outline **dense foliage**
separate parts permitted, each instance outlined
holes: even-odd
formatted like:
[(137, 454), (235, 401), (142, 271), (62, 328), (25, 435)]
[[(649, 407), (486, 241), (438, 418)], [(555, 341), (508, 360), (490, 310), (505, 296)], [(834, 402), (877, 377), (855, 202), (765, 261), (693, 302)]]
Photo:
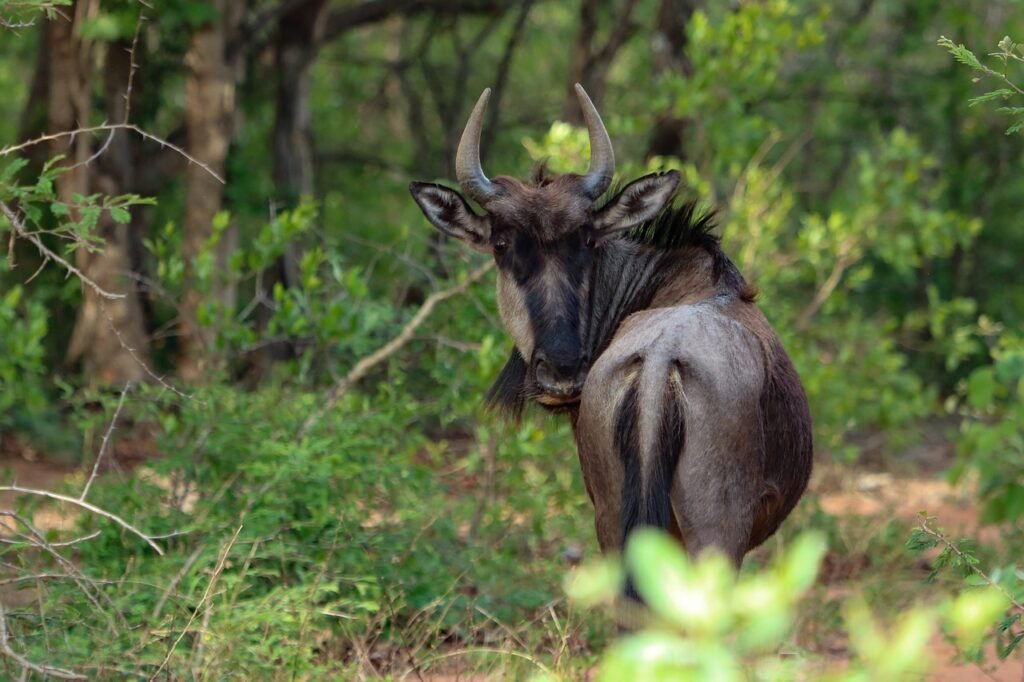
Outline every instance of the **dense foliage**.
[[(798, 638), (835, 628), (851, 634), (850, 680), (921, 672), (914, 662), (940, 620), (966, 658), (994, 643), (1003, 658), (1020, 642), (1022, 583), (1012, 542), (997, 552), (950, 541), (925, 523), (905, 549), (906, 528), (888, 527), (859, 545), (808, 498), (776, 542), (789, 550), (765, 568), (767, 552), (753, 556), (739, 582), (713, 558), (692, 566), (656, 537), (639, 538), (625, 558), (655, 610), (653, 628), (611, 646), (617, 614), (584, 608), (608, 599), (621, 579), (615, 564), (585, 565), (564, 600), (565, 560), (597, 553), (568, 425), (536, 412), (519, 424), (502, 424), (479, 403), (511, 347), (497, 321), (492, 274), (479, 270), (483, 261), (433, 236), (405, 189), (410, 179), (447, 178), (464, 115), (483, 86), (497, 85), (484, 143), (486, 166), (495, 173), (524, 175), (540, 161), (559, 171), (581, 170), (588, 142), (567, 101), (570, 79), (581, 77), (599, 98), (625, 178), (659, 167), (683, 170), (686, 195), (715, 210), (726, 250), (759, 291), (761, 305), (793, 357), (810, 397), (819, 462), (895, 457), (936, 429), (956, 444), (950, 478), (970, 481), (989, 521), (1020, 524), (1024, 509), (1024, 288), (1017, 283), (1024, 238), (1023, 48), (1024, 18), (1009, 0), (974, 7), (926, 1), (576, 2), (405, 3), (371, 21), (352, 17), (375, 3), (251, 2), (233, 25), (234, 2), (0, 2), (0, 233), (10, 248), (0, 267), (0, 436), (3, 444), (81, 465), (54, 497), (22, 492), (9, 506), (2, 592), (6, 675), (29, 670), (16, 656), (100, 678), (296, 678), (396, 676), (463, 665), (497, 674), (577, 677), (601, 659), (606, 679), (661, 651), (665, 678), (744, 669), (761, 680), (831, 672)], [(821, 535), (792, 540), (803, 527), (816, 527), (836, 555), (866, 555), (880, 571), (913, 565), (913, 553), (941, 549), (930, 582), (913, 595), (878, 592), (835, 600), (814, 579), (824, 548)], [(79, 9), (92, 72), (84, 93), (93, 110), (73, 136), (52, 127), (56, 62), (54, 26)], [(224, 37), (234, 108), (205, 120), (191, 93), (200, 88), (202, 35)], [(923, 600), (887, 634), (870, 610), (906, 606), (919, 593)], [(294, 6), (319, 13), (306, 53)], [(403, 341), (355, 377), (351, 370), (395, 337)], [(220, 130), (223, 155), (210, 160), (199, 140)], [(66, 515), (57, 530), (36, 529), (36, 512)], [(796, 616), (801, 601), (821, 604), (813, 627)], [(432, 293), (453, 287), (460, 293), (417, 315)], [(643, 575), (653, 565), (679, 579), (660, 583)]]

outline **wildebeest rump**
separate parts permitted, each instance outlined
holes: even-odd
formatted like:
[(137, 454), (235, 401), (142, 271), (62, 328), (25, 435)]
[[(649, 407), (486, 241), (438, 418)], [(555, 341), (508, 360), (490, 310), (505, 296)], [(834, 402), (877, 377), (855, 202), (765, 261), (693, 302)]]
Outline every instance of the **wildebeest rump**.
[(798, 377), (777, 336), (754, 303), (754, 290), (722, 251), (708, 215), (699, 215), (693, 204), (672, 205), (680, 175), (675, 171), (650, 174), (609, 193), (615, 165), (612, 145), (599, 114), (582, 88), (576, 85), (592, 146), (588, 173), (552, 175), (541, 169), (527, 182), (504, 176), (488, 178), (480, 165), (479, 138), (489, 90), (484, 91), (471, 114), (458, 149), (456, 168), (459, 186), (485, 210), (478, 215), (460, 193), (438, 184), (413, 182), (409, 189), (426, 216), (440, 230), (494, 256), (498, 269), (497, 285), (500, 314), (516, 347), (488, 395), (489, 403), (514, 416), (531, 400), (568, 416), (572, 424), (586, 488), (595, 508), (598, 541), (603, 551), (621, 548), (632, 529), (645, 525), (666, 529), (681, 540), (691, 555), (716, 546), (739, 565), (746, 553), (774, 533), (804, 491), (812, 466), (811, 424), (806, 397)]

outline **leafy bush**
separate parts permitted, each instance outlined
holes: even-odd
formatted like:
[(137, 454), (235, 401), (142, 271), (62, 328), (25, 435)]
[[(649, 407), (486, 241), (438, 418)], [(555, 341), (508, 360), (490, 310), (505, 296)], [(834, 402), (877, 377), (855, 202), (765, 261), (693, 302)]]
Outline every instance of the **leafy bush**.
[[(650, 611), (642, 629), (611, 646), (602, 659), (598, 680), (782, 680), (827, 678), (832, 680), (913, 679), (926, 672), (929, 659), (924, 652), (940, 621), (961, 646), (976, 646), (1007, 608), (1009, 601), (1001, 591), (989, 587), (965, 591), (956, 598), (932, 607), (919, 606), (907, 611), (890, 628), (878, 623), (864, 602), (854, 598), (845, 605), (844, 618), (856, 656), (844, 671), (829, 670), (821, 663), (802, 656), (787, 643), (801, 600), (814, 582), (826, 547), (821, 535), (803, 534), (767, 569), (737, 577), (728, 560), (712, 552), (691, 563), (674, 540), (658, 532), (646, 530), (634, 533), (625, 550), (625, 565)], [(583, 568), (569, 581), (569, 595), (584, 605), (614, 602), (621, 592), (622, 576), (614, 564), (600, 563)]]
[[(47, 317), (45, 306), (39, 301), (25, 300), (23, 287), (15, 286), (6, 291), (0, 298), (0, 432), (13, 426), (18, 417), (31, 417), (44, 409), (48, 403), (45, 387), (47, 379), (47, 369), (45, 365), (43, 341), (47, 331)], [(6, 265), (0, 264), (0, 273)]]
[(977, 473), (978, 495), (984, 505), (983, 518), (990, 522), (1015, 521), (1024, 517), (1024, 432), (1020, 429), (1024, 421), (1024, 339), (1005, 332), (998, 337), (991, 351), (992, 363), (975, 369), (964, 382), (959, 411), (963, 418), (957, 446), (958, 461), (949, 473), (953, 481), (959, 481), (968, 470)]

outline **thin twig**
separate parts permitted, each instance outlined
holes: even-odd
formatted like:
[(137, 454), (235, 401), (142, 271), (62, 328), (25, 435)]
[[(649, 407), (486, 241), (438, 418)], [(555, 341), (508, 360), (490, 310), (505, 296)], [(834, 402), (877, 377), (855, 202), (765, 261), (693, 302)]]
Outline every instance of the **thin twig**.
[(95, 581), (83, 574), (73, 562), (62, 555), (47, 541), (42, 533), (18, 513), (8, 510), (0, 510), (0, 515), (10, 517), (27, 530), (29, 535), (15, 532), (20, 537), (24, 538), (51, 556), (67, 570), (68, 577), (73, 580), (98, 613), (102, 613), (108, 617), (110, 629), (113, 635), (117, 633), (117, 625), (98, 601), (101, 597), (114, 610), (123, 626), (127, 626), (123, 615), (105, 592), (97, 588)]
[(206, 545), (204, 544), (198, 547), (186, 560), (183, 566), (168, 585), (161, 596), (153, 610), (152, 620), (158, 620), (167, 601), (174, 590), (199, 558)]
[[(146, 19), (145, 15), (140, 11), (137, 22), (132, 43), (129, 51), (129, 73), (124, 96), (125, 106), (122, 124), (128, 124), (130, 116), (131, 100), (134, 78), (138, 65), (135, 60), (135, 55), (142, 24)], [(103, 144), (88, 158), (67, 167), (68, 172), (81, 166), (87, 166), (103, 155), (110, 146), (119, 129), (113, 128), (109, 133)]]
[(816, 292), (812, 299), (800, 314), (795, 324), (797, 330), (806, 330), (812, 319), (838, 286), (841, 281), (842, 276), (855, 259), (853, 251), (857, 243), (856, 237), (851, 237), (841, 243), (837, 252), (837, 257), (832, 270), (826, 280)]
[(959, 547), (947, 538), (944, 533), (937, 529), (933, 529), (928, 523), (929, 517), (922, 514), (921, 520), (919, 526), (923, 532), (937, 539), (953, 552), (960, 558), (964, 565), (990, 585), (1000, 591), (1014, 607), (1024, 612), (1024, 605), (1019, 601), (1007, 590), (1001, 585), (988, 576), (983, 570), (979, 568), (961, 551)]
[[(48, 543), (50, 547), (66, 547), (75, 545), (92, 540), (101, 535), (102, 531), (97, 530), (85, 536), (65, 541)], [(0, 543), (17, 546), (24, 546), (26, 543), (6, 539), (0, 539)], [(32, 540), (26, 544), (37, 545), (36, 541)], [(1, 580), (0, 584), (4, 584)]]
[(0, 599), (0, 653), (14, 661), (25, 670), (30, 670), (43, 676), (51, 676), (63, 679), (78, 680), (87, 680), (88, 678), (69, 670), (45, 664), (38, 664), (31, 661), (22, 655), (14, 651), (10, 646), (6, 617), (6, 612)]
[[(113, 320), (102, 301), (100, 301), (99, 306), (108, 323), (110, 329), (117, 339), (120, 345), (129, 355), (143, 370), (148, 376), (167, 390), (186, 400), (194, 400), (194, 395), (185, 393), (168, 383), (163, 377), (156, 374), (141, 357), (139, 357), (135, 349), (128, 345)], [(200, 405), (205, 405), (205, 403), (197, 400)]]
[(131, 104), (131, 96), (133, 92), (134, 78), (139, 66), (135, 58), (142, 25), (147, 19), (144, 13), (140, 10), (131, 46), (129, 50), (129, 74), (124, 96), (125, 102), (125, 108), (122, 122), (127, 124), (130, 118)]
[(99, 452), (94, 462), (91, 473), (87, 481), (79, 498), (80, 501), (84, 501), (98, 473), (100, 464), (106, 452), (110, 437), (115, 428), (119, 416), (122, 410), (126, 396), (131, 386), (131, 382), (127, 382), (120, 395), (119, 401), (107, 430), (104, 435)]
[(208, 583), (201, 599), (193, 611), (186, 625), (175, 640), (170, 649), (155, 673), (151, 676), (151, 680), (155, 680), (166, 666), (178, 645), (190, 628), (196, 617), (207, 601), (224, 568), (228, 554), (233, 546), (243, 526), (239, 525), (232, 537), (220, 554), (211, 579)]
[(397, 336), (374, 352), (360, 359), (347, 374), (334, 384), (327, 394), (320, 409), (315, 412), (304, 422), (297, 435), (300, 439), (332, 408), (351, 386), (367, 375), (372, 369), (392, 355), (409, 341), (417, 330), (440, 302), (463, 293), (492, 269), (494, 264), (492, 260), (471, 273), (464, 281), (453, 287), (431, 293)]
[(110, 300), (125, 299), (125, 295), (108, 292), (65, 259), (44, 245), (37, 235), (26, 228), (23, 222), (14, 211), (4, 202), (0, 200), (0, 209), (12, 226), (16, 234), (34, 244), (44, 258), (51, 260), (63, 266), (66, 270), (92, 289), (101, 297)]
[(181, 147), (144, 130), (135, 124), (123, 123), (116, 123), (80, 128), (70, 131), (47, 134), (19, 144), (6, 146), (0, 150), (0, 156), (5, 156), (45, 142), (78, 135), (115, 130), (126, 130), (134, 132), (144, 138), (176, 152), (189, 162), (201, 168), (223, 184), (226, 184), (224, 178), (204, 163), (192, 156)]
[(49, 491), (22, 487), (17, 485), (0, 486), (0, 491), (33, 495), (69, 503), (75, 505), (114, 522), (144, 541), (162, 556), (165, 551), (154, 541), (153, 537), (143, 532), (119, 516), (78, 498), (71, 497)]

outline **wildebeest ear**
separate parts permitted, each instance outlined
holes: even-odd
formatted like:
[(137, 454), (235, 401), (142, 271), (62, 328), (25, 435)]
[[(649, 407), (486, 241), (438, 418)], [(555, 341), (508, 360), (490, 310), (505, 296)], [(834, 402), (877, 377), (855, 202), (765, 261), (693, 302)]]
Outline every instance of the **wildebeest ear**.
[(488, 220), (474, 212), (459, 192), (438, 184), (419, 182), (412, 182), (409, 188), (414, 199), (430, 222), (441, 231), (466, 243), (473, 248), (481, 252), (490, 253), (492, 249), (489, 242), (490, 234), (490, 225)]
[(640, 178), (629, 184), (600, 210), (595, 219), (595, 225), (598, 230), (609, 233), (627, 229), (655, 217), (671, 199), (679, 183), (680, 175), (678, 171), (672, 170), (666, 172), (651, 174)]

